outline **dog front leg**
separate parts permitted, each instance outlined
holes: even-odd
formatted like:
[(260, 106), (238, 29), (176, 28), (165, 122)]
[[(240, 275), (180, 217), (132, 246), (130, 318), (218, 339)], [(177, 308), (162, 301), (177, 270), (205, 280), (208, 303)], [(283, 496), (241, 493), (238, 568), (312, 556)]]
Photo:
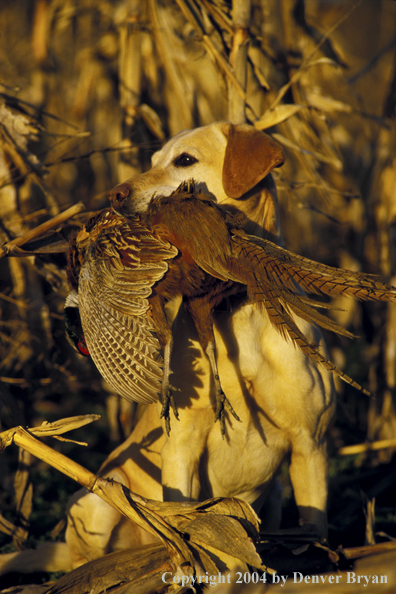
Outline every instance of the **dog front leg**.
[(327, 539), (327, 516), (326, 512), (328, 487), (327, 482), (327, 466), (326, 444), (316, 444), (311, 442), (311, 447), (307, 444), (302, 448), (292, 447), (290, 468), (289, 470), (295, 498), (298, 507), (301, 526), (315, 525), (321, 537)]
[(163, 495), (164, 501), (182, 501), (199, 500), (201, 488), (200, 479), (200, 467), (204, 454), (207, 434), (213, 425), (213, 409), (209, 406), (205, 409), (185, 409), (179, 408), (180, 421), (172, 430), (170, 436), (166, 438), (161, 451), (162, 467), (161, 481), (163, 488)]
[(163, 497), (164, 501), (185, 501), (198, 500), (200, 491), (199, 470), (199, 457), (197, 449), (191, 446), (195, 440), (177, 440), (172, 430), (172, 435), (166, 441), (161, 451), (162, 465), (162, 475)]

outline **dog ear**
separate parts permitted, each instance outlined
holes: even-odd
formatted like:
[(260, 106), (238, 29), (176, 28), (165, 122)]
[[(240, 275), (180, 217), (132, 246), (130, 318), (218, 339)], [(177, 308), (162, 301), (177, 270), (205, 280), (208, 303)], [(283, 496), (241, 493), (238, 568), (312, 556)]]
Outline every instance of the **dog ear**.
[(223, 129), (224, 134), (228, 138), (223, 167), (223, 185), (226, 195), (235, 199), (239, 198), (251, 189), (269, 173), (273, 168), (281, 166), (285, 160), (281, 147), (266, 134), (257, 130), (252, 126), (227, 124)]

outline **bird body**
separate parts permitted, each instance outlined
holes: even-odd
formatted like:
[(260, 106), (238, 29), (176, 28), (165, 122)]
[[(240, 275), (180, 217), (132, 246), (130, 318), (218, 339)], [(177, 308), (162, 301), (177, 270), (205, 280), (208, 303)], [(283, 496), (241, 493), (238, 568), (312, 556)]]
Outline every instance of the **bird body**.
[[(213, 329), (213, 311), (225, 297), (237, 293), (246, 294), (249, 300), (260, 304), (277, 330), (317, 363), (338, 374), (341, 378), (360, 389), (359, 385), (337, 368), (321, 353), (316, 344), (310, 343), (298, 326), (298, 317), (347, 336), (353, 335), (316, 310), (324, 304), (304, 294), (339, 296), (344, 293), (362, 299), (396, 300), (396, 289), (383, 284), (370, 275), (332, 268), (291, 253), (269, 241), (248, 235), (242, 230), (243, 222), (240, 215), (231, 215), (221, 208), (209, 197), (195, 191), (192, 183), (184, 184), (169, 197), (154, 196), (145, 212), (132, 214), (126, 218), (107, 209), (90, 219), (71, 244), (68, 275), (72, 289), (77, 290), (82, 327), (89, 352), (101, 373), (118, 392), (128, 398), (142, 402), (150, 402), (156, 399), (162, 377), (163, 414), (169, 431), (169, 400), (173, 391), (169, 381), (172, 333), (166, 318), (164, 306), (170, 300), (181, 295), (194, 321), (203, 348), (209, 358), (216, 387), (217, 414), (224, 434), (224, 405), (236, 416), (222, 390), (217, 370)], [(164, 352), (164, 365), (160, 356), (160, 346)]]

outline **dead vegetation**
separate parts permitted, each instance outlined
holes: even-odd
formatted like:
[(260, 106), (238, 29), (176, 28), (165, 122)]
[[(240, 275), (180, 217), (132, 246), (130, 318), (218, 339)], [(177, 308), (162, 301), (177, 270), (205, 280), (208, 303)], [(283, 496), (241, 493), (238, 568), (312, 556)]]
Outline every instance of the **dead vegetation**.
[[(396, 284), (395, 224), (396, 216), (395, 176), (396, 6), (391, 0), (326, 2), (322, 0), (251, 0), (228, 2), (220, 0), (99, 0), (18, 0), (1, 6), (0, 73), (0, 312), (0, 415), (2, 432), (18, 426), (38, 427), (41, 423), (75, 415), (102, 414), (102, 420), (77, 431), (77, 438), (89, 443), (86, 456), (77, 444), (64, 442), (56, 448), (94, 471), (112, 447), (129, 431), (134, 412), (107, 390), (89, 361), (76, 359), (64, 338), (62, 311), (66, 290), (64, 245), (72, 228), (81, 225), (89, 212), (107, 205), (106, 190), (148, 167), (150, 155), (168, 137), (183, 129), (223, 119), (249, 122), (270, 132), (285, 148), (288, 163), (275, 173), (280, 196), (285, 243), (291, 250), (328, 264), (383, 275), (388, 283)], [(312, 544), (297, 542), (287, 533), (282, 543), (265, 535), (258, 549), (264, 564), (280, 571), (317, 571), (330, 563), (346, 570), (367, 543), (373, 553), (394, 545), (396, 516), (393, 494), (396, 477), (395, 461), (396, 309), (392, 304), (359, 304), (339, 299), (330, 315), (361, 339), (349, 341), (326, 335), (332, 360), (348, 374), (377, 395), (373, 401), (340, 384), (338, 416), (330, 435), (331, 477), (329, 511), (331, 552), (320, 550)], [(1, 544), (24, 548), (53, 528), (62, 515), (62, 504), (76, 487), (25, 450), (9, 447), (0, 457)], [(168, 548), (158, 545), (147, 550), (145, 570), (127, 577), (134, 592), (160, 591), (159, 571), (176, 561)], [(36, 228), (81, 201), (88, 211), (58, 220), (47, 229)], [(81, 583), (61, 578), (50, 592), (84, 592)], [(381, 571), (391, 576), (395, 553), (386, 553)], [(294, 524), (292, 504), (285, 508), (285, 529)], [(120, 553), (119, 562), (134, 566), (128, 552)], [(113, 575), (103, 564), (104, 575)]]

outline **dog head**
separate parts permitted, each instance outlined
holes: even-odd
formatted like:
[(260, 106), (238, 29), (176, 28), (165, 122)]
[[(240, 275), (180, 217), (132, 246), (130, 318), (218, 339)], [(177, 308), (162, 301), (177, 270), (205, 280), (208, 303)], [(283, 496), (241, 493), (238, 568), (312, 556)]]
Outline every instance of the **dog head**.
[(207, 126), (181, 132), (166, 143), (162, 149), (153, 155), (151, 170), (116, 186), (110, 193), (109, 197), (114, 210), (119, 214), (128, 215), (145, 211), (153, 195), (169, 196), (184, 181), (194, 179), (196, 188), (214, 196), (219, 204), (226, 206), (231, 210), (243, 212), (251, 223), (248, 232), (261, 235), (263, 230), (277, 241), (280, 237), (276, 189), (270, 172), (283, 164), (284, 158), (281, 147), (267, 135), (248, 125), (234, 125), (224, 122), (219, 122)]

